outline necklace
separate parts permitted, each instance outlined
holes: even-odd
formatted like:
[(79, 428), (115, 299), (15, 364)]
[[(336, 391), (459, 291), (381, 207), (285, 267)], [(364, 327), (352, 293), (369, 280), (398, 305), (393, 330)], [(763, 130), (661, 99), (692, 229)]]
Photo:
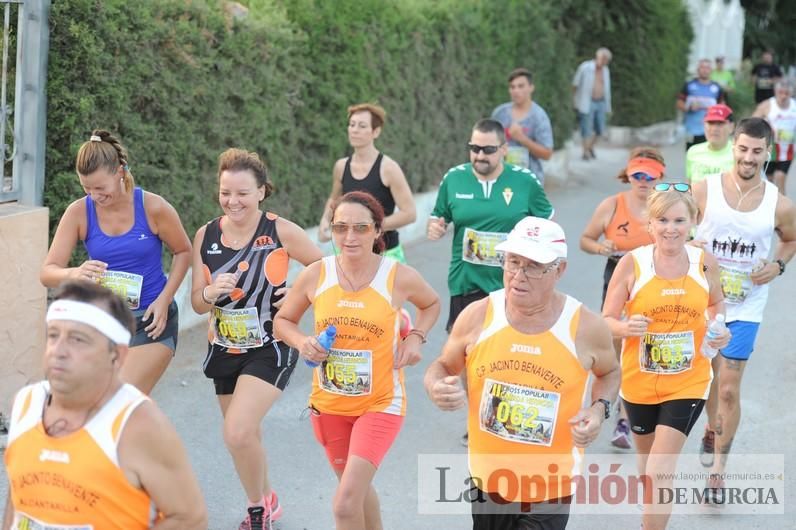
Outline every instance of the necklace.
[(741, 202), (754, 191), (761, 187), (765, 182), (761, 179), (759, 183), (755, 186), (743, 193), (742, 193), (739, 185), (736, 179), (734, 177), (732, 179), (739, 196), (735, 209), (737, 210), (740, 206)]
[[(363, 283), (358, 287), (355, 285), (347, 275), (341, 263), (339, 255), (338, 257), (337, 255), (336, 260), (339, 269), (343, 277), (355, 293), (370, 283), (374, 278), (370, 278)], [(379, 261), (379, 267), (377, 267), (377, 272), (380, 267), (383, 259), (383, 255)]]

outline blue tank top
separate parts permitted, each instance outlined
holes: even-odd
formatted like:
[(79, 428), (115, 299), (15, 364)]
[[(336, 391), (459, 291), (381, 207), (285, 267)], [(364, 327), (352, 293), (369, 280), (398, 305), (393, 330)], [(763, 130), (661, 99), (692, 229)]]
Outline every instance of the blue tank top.
[(157, 297), (162, 291), (166, 283), (166, 277), (162, 269), (161, 255), (162, 251), (162, 242), (150, 229), (146, 216), (143, 189), (136, 187), (134, 191), (134, 224), (128, 232), (117, 236), (110, 236), (104, 233), (99, 225), (94, 204), (90, 196), (86, 196), (87, 232), (84, 244), (90, 258), (107, 263), (108, 269), (100, 283), (112, 289), (125, 299), (132, 310), (145, 310)]

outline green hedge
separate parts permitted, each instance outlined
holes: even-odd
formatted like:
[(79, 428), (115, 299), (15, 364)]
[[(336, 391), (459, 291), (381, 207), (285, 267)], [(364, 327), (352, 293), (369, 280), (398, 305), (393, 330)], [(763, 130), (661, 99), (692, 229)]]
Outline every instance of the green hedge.
[[(131, 170), (142, 186), (167, 198), (178, 209), (189, 233), (220, 212), (214, 196), (216, 158), (225, 147), (238, 146), (258, 151), (266, 158), (278, 192), (265, 206), (305, 226), (315, 225), (328, 190), (333, 161), (348, 153), (345, 107), (357, 101), (377, 101), (388, 110), (388, 121), (378, 145), (402, 165), (415, 191), (436, 185), (447, 168), (468, 158), (464, 148), (471, 124), (508, 99), (506, 74), (517, 65), (533, 70), (537, 87), (535, 99), (550, 113), (558, 146), (570, 135), (574, 123), (569, 84), (579, 58), (590, 56), (597, 44), (606, 44), (614, 50), (615, 123), (640, 124), (672, 117), (674, 94), (684, 78), (687, 45), (686, 30), (670, 27), (683, 24), (685, 11), (677, 0), (663, 0), (652, 8), (622, 9), (594, 6), (586, 0), (497, 0), (489, 3), (477, 0), (336, 0), (249, 0), (247, 16), (233, 17), (230, 3), (198, 0), (60, 0), (52, 4), (48, 88), (47, 174), (44, 198), (54, 224), (69, 202), (82, 194), (73, 169), (74, 154), (95, 126), (116, 132), (129, 149)], [(595, 33), (595, 16), (608, 25)], [(642, 26), (628, 33), (630, 23)]]
[(566, 0), (563, 23), (576, 43), (580, 60), (591, 58), (597, 48), (604, 46), (613, 51), (613, 61), (610, 66), (612, 77), (613, 124), (637, 127), (671, 119), (675, 116), (676, 96), (685, 81), (689, 49), (693, 34), (687, 10), (682, 0), (658, 0), (654, 2), (636, 0), (623, 2), (595, 2), (591, 0)]

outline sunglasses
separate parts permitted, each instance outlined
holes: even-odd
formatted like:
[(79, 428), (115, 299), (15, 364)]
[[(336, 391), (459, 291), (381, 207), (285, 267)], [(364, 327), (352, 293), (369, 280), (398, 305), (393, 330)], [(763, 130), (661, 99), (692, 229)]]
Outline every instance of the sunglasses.
[(501, 145), (495, 146), (489, 145), (491, 146), (482, 146), (470, 143), (468, 143), (467, 146), (472, 153), (477, 154), (483, 151), (487, 155), (491, 155), (497, 152)]
[(357, 223), (353, 224), (343, 223), (332, 223), (331, 228), (332, 232), (336, 234), (347, 234), (350, 228), (356, 234), (365, 234), (371, 231), (371, 229), (374, 225), (374, 223)]
[(651, 182), (658, 179), (654, 176), (643, 172), (638, 172), (631, 175), (635, 180), (640, 181)]
[(668, 191), (672, 189), (672, 188), (676, 191), (683, 193), (690, 193), (691, 187), (688, 183), (679, 182), (673, 183), (667, 182), (655, 184), (654, 191)]

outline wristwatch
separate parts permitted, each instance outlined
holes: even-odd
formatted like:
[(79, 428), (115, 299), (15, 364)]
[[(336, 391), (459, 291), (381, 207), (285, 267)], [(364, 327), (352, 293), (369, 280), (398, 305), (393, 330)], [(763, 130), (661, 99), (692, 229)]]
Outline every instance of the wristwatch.
[(780, 259), (775, 260), (775, 261), (779, 266), (779, 275), (782, 275), (785, 271), (786, 266), (784, 260)]
[(592, 402), (592, 406), (596, 403), (601, 403), (604, 407), (605, 410), (604, 417), (606, 419), (610, 418), (611, 404), (608, 400), (600, 398)]

